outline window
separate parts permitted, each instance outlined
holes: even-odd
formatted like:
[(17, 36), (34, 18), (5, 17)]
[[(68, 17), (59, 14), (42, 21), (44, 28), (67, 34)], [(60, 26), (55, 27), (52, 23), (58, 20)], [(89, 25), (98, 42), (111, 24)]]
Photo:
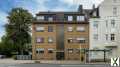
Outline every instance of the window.
[(73, 31), (73, 27), (71, 26), (70, 25), (67, 29), (68, 32), (72, 32)]
[(80, 32), (84, 32), (85, 31), (85, 27), (83, 26), (78, 26), (76, 30)]
[(48, 37), (48, 43), (53, 43), (53, 38), (52, 37)]
[(68, 53), (73, 53), (73, 49), (68, 49)]
[(85, 21), (85, 17), (83, 16), (77, 16), (77, 21)]
[(80, 48), (78, 48), (76, 49), (75, 50), (78, 55), (80, 52)]
[(111, 20), (111, 26), (114, 27), (115, 27), (115, 20)]
[(68, 43), (73, 43), (73, 38), (68, 38)]
[(113, 7), (113, 15), (117, 15), (117, 7)]
[(44, 27), (42, 26), (36, 26), (36, 31), (40, 32), (44, 32)]
[(42, 37), (37, 37), (36, 42), (39, 43), (43, 43), (44, 42), (44, 38)]
[(98, 40), (98, 34), (94, 34), (93, 38), (95, 39), (93, 40)]
[(98, 21), (95, 21), (93, 25), (94, 28), (98, 28)]
[(112, 50), (108, 49), (110, 50), (108, 53), (108, 55), (112, 55), (113, 51), (112, 53)]
[(106, 20), (106, 27), (108, 27), (108, 20)]
[(37, 16), (37, 18), (35, 19), (40, 20), (44, 20), (44, 16)]
[(106, 40), (108, 40), (108, 34), (105, 34)]
[(49, 48), (48, 51), (48, 53), (53, 53), (54, 51), (54, 49), (53, 48)]
[(73, 20), (73, 16), (68, 16), (68, 21), (72, 21)]
[(49, 21), (53, 21), (53, 17), (49, 17), (48, 20)]
[(111, 34), (111, 41), (114, 41), (115, 39), (115, 34)]
[(85, 43), (85, 41), (86, 43), (85, 38), (81, 37), (76, 39), (77, 41), (77, 43)]
[(48, 32), (53, 32), (53, 26), (48, 26)]
[(36, 51), (37, 54), (41, 54), (44, 53), (44, 48), (37, 48)]

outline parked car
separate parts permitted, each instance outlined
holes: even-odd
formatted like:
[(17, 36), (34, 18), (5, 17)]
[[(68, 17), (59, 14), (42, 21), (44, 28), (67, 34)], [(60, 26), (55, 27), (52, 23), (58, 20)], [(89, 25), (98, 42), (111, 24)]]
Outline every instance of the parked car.
[(6, 56), (4, 55), (0, 55), (0, 59), (6, 58)]

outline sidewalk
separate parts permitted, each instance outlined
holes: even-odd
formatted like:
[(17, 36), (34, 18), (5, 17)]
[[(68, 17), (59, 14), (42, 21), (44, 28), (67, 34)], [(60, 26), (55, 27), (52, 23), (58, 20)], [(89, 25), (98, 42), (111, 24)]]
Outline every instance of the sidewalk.
[(20, 60), (8, 59), (0, 59), (0, 64), (25, 64), (30, 63), (34, 63), (34, 60)]
[(66, 60), (68, 61), (64, 60), (63, 61), (51, 60), (35, 60), (35, 62), (40, 63), (53, 64), (100, 64), (98, 65), (103, 64), (110, 64), (108, 62), (104, 63), (104, 62), (90, 63), (86, 63), (78, 61), (74, 61), (70, 60), (72, 61)]
[(0, 64), (32, 64), (36, 63), (40, 64), (38, 63), (45, 64), (100, 64), (98, 65), (103, 64), (110, 64), (108, 63), (101, 62), (99, 63), (82, 63), (79, 61), (65, 61), (64, 59), (64, 61), (50, 60), (21, 60), (7, 59), (0, 59)]

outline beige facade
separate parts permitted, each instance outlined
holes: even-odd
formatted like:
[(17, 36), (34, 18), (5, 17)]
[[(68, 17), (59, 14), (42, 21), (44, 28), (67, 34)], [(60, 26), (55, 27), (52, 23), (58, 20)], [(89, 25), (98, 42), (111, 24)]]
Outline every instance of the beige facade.
[[(57, 21), (43, 21), (45, 22), (41, 21), (34, 21), (32, 25), (32, 58), (36, 60), (78, 60), (85, 61), (86, 59), (86, 54), (84, 52), (85, 49), (89, 49), (89, 23), (84, 18), (84, 21), (61, 21), (63, 22)], [(78, 13), (77, 13), (74, 15), (77, 16), (77, 14), (80, 16), (85, 16)], [(73, 15), (75, 14), (69, 13)], [(64, 16), (64, 15), (65, 14), (61, 15)], [(47, 15), (49, 15), (48, 13)]]

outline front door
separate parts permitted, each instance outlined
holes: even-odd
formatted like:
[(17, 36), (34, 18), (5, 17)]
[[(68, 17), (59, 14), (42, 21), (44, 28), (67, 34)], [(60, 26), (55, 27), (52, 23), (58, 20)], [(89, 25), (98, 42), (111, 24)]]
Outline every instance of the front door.
[(64, 52), (57, 52), (56, 55), (56, 59), (59, 60), (64, 60)]

